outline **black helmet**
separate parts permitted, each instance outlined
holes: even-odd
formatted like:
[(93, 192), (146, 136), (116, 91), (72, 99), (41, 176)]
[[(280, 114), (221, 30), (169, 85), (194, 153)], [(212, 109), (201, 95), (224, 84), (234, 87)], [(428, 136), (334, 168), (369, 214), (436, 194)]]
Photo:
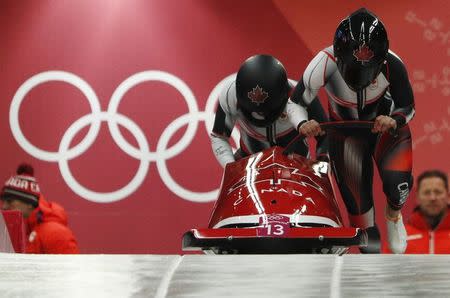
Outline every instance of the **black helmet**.
[(338, 68), (343, 78), (349, 87), (355, 91), (360, 91), (369, 85), (378, 75), (382, 66), (386, 59), (389, 47), (387, 35), (384, 25), (376, 16), (365, 8), (361, 8), (353, 13), (341, 22), (338, 27), (335, 34), (333, 46)]
[(236, 81), (236, 91), (238, 107), (243, 114), (252, 124), (262, 127), (268, 126), (274, 122), (280, 116), (284, 109), (288, 100), (289, 86), (286, 71), (281, 62), (272, 56), (268, 55), (256, 55), (247, 59), (241, 66), (237, 74)]

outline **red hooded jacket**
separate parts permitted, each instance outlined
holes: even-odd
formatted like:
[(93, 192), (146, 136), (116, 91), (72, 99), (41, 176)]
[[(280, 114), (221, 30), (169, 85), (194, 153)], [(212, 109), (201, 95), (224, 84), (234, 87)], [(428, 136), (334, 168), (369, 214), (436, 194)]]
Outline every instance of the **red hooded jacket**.
[(28, 239), (26, 249), (26, 253), (37, 254), (78, 254), (79, 252), (77, 244), (74, 235), (67, 225), (67, 217), (63, 207), (53, 202), (47, 202), (42, 195), (39, 199), (39, 205), (31, 214), (27, 219), (28, 231)]
[[(450, 254), (450, 206), (449, 206), (446, 214), (437, 227), (433, 231), (418, 208), (413, 212), (408, 222), (405, 226), (407, 231), (407, 248), (404, 254)], [(391, 253), (388, 248), (384, 246), (383, 252)]]

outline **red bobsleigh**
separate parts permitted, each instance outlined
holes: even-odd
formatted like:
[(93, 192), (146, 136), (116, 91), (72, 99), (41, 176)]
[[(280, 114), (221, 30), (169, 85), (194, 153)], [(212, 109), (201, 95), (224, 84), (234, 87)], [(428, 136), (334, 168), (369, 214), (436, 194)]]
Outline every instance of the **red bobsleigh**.
[[(337, 203), (330, 163), (308, 159), (296, 154), (289, 153), (289, 148), (284, 149), (276, 146), (227, 165), (225, 169), (218, 199), (215, 205), (207, 228), (193, 229), (183, 235), (183, 250), (201, 250), (218, 254), (241, 253), (343, 253), (351, 246), (367, 246), (367, 232), (358, 228), (344, 226)], [(363, 122), (357, 125), (367, 127), (372, 124)], [(330, 123), (330, 127), (335, 127), (340, 124)], [(325, 129), (327, 125), (321, 125)]]

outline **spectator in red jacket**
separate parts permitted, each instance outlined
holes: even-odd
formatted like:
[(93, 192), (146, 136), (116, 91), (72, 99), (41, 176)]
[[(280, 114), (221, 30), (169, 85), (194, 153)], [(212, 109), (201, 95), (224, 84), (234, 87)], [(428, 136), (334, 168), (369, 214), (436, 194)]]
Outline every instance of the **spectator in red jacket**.
[[(447, 175), (443, 172), (438, 170), (430, 170), (422, 173), (417, 180), (417, 194), (418, 205), (414, 210), (406, 226), (407, 234), (407, 248), (405, 253), (414, 254), (450, 254), (450, 200)], [(390, 252), (387, 248), (383, 252)]]
[(10, 177), (6, 182), (0, 194), (3, 210), (17, 210), (21, 211), (26, 222), (27, 226), (28, 239), (26, 249), (26, 253), (39, 254), (75, 254), (79, 253), (78, 247), (74, 235), (67, 225), (67, 217), (63, 208), (59, 205), (53, 202), (46, 201), (40, 192), (40, 188), (34, 176), (34, 170), (29, 164), (21, 164), (17, 170), (17, 175)]

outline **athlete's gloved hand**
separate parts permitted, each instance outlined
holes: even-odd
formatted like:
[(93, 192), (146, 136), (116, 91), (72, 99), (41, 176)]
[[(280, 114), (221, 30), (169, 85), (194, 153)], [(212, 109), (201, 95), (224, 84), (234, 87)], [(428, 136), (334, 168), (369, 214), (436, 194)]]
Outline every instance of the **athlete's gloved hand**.
[(325, 132), (323, 131), (322, 130), (319, 123), (315, 120), (308, 120), (310, 121), (303, 122), (298, 128), (299, 133), (307, 137), (311, 137), (315, 136), (324, 135)]
[(391, 132), (395, 132), (397, 128), (397, 122), (392, 118), (388, 116), (383, 115), (379, 115), (375, 120), (372, 130), (373, 133), (383, 133), (388, 131)]

